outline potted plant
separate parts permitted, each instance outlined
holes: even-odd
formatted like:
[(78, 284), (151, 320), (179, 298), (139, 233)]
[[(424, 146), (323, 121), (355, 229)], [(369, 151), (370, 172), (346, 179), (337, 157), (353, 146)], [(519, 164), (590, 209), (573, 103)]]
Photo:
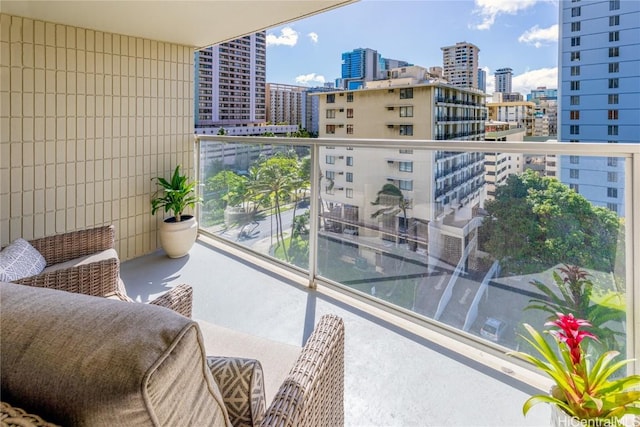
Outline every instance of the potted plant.
[(550, 393), (531, 396), (523, 405), (523, 413), (526, 414), (532, 406), (544, 402), (552, 405), (552, 420), (557, 426), (564, 425), (612, 426), (625, 425), (637, 425), (632, 418), (640, 414), (640, 375), (632, 375), (624, 377), (616, 377), (616, 373), (632, 360), (615, 360), (620, 353), (616, 351), (605, 351), (592, 361), (582, 345), (584, 339), (598, 340), (595, 335), (580, 328), (591, 326), (589, 322), (576, 318), (571, 314), (557, 313), (556, 320), (545, 323), (545, 326), (555, 326), (556, 329), (547, 330), (557, 344), (557, 354), (542, 335), (528, 324), (523, 324), (532, 338), (523, 337), (541, 356), (541, 358), (522, 352), (514, 352), (510, 353), (531, 363), (549, 376), (555, 383)]
[(187, 176), (180, 174), (180, 164), (175, 169), (170, 181), (160, 177), (153, 178), (159, 187), (151, 199), (152, 211), (154, 215), (160, 208), (167, 212), (171, 212), (173, 216), (165, 219), (160, 226), (159, 233), (161, 245), (169, 257), (178, 258), (187, 254), (196, 240), (198, 226), (194, 215), (183, 215), (184, 209), (196, 207), (194, 206), (202, 200), (195, 193), (197, 182), (189, 180)]

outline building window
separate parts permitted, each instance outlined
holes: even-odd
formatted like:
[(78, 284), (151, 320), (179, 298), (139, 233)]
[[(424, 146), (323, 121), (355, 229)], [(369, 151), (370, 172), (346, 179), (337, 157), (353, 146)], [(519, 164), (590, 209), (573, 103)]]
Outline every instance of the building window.
[(607, 162), (607, 166), (613, 167), (617, 167), (618, 165), (618, 158), (616, 157), (608, 157)]
[(346, 159), (346, 165), (349, 166), (353, 166), (353, 157), (351, 156), (347, 156)]
[(609, 9), (612, 10), (616, 10), (620, 9), (620, 0), (610, 0), (609, 3)]
[(608, 104), (618, 104), (619, 102), (619, 95), (617, 94), (609, 94), (608, 97)]
[(618, 125), (608, 125), (608, 135), (618, 135)]
[(616, 144), (619, 142), (615, 140), (608, 140), (607, 143), (612, 144)]
[[(326, 164), (335, 164), (335, 156), (331, 155), (326, 155), (325, 160)], [(330, 172), (327, 172), (327, 176), (328, 174)]]
[(572, 51), (571, 54), (570, 60), (573, 61), (579, 61), (580, 59), (580, 51)]
[(579, 156), (575, 156), (573, 155), (571, 156), (570, 157), (570, 163), (573, 164), (579, 164)]
[(326, 125), (326, 134), (335, 134), (336, 125)]
[(617, 198), (618, 196), (618, 189), (616, 188), (608, 187), (607, 190), (607, 197), (612, 198)]
[(620, 16), (618, 15), (614, 15), (616, 16), (610, 16), (609, 19), (609, 26), (619, 26), (620, 24)]
[(580, 37), (578, 36), (576, 37), (572, 37), (571, 40), (571, 46), (580, 46)]
[(619, 71), (619, 62), (612, 62), (614, 63), (609, 63), (608, 68), (609, 66), (609, 73), (618, 73)]
[(413, 117), (413, 106), (402, 106), (404, 107), (400, 107), (399, 112), (400, 117)]
[(413, 162), (399, 162), (399, 170), (403, 172), (413, 172)]
[(354, 130), (353, 124), (347, 124), (346, 127), (346, 134), (352, 135), (353, 133), (353, 128)]
[(618, 120), (618, 110), (608, 110), (608, 119), (611, 120)]
[(577, 17), (581, 15), (581, 8), (579, 7), (575, 7), (571, 8), (571, 16), (573, 17)]
[(616, 172), (608, 172), (607, 175), (607, 181), (610, 182), (617, 182), (618, 180), (618, 173)]
[(355, 117), (353, 115), (353, 110), (352, 108), (348, 108), (346, 112), (346, 113), (347, 118), (351, 118)]
[(571, 66), (571, 76), (579, 76), (580, 74), (580, 66)]
[(398, 186), (400, 190), (412, 191), (413, 189), (413, 181), (411, 180), (399, 180), (398, 182), (399, 186)]
[(612, 78), (608, 80), (608, 86), (610, 89), (619, 87), (619, 79), (617, 78)]
[(353, 188), (346, 188), (345, 193), (346, 198), (353, 198)]
[(575, 22), (572, 22), (571, 25), (571, 30), (572, 32), (576, 32), (581, 30), (581, 22), (579, 21)]
[(335, 103), (335, 94), (328, 94), (326, 99), (327, 101), (327, 103)]
[(580, 111), (578, 110), (571, 110), (570, 113), (570, 119), (573, 120), (579, 120), (580, 118)]
[(402, 136), (412, 136), (413, 134), (413, 125), (400, 125), (399, 128), (399, 134)]
[(413, 88), (401, 88), (400, 91), (400, 99), (409, 99), (413, 98)]
[(334, 180), (335, 178), (335, 171), (326, 171), (326, 178), (330, 180)]
[(571, 125), (570, 128), (570, 134), (573, 135), (578, 135), (579, 133), (579, 125)]
[(579, 193), (579, 184), (571, 183), (569, 185), (570, 189), (574, 190), (577, 193)]
[(612, 211), (616, 213), (618, 213), (618, 207), (617, 203), (607, 203), (607, 208)]
[(413, 154), (413, 149), (399, 149), (399, 153), (402, 154)]
[(347, 172), (346, 175), (346, 182), (353, 182), (353, 173), (351, 172)]
[(353, 92), (348, 92), (347, 95), (347, 102), (353, 102), (354, 96)]
[(335, 109), (327, 109), (326, 112), (326, 118), (335, 118), (336, 114), (336, 113)]
[(609, 42), (615, 42), (619, 41), (619, 31), (611, 31), (613, 32), (609, 32)]
[(619, 57), (619, 47), (610, 47), (608, 53), (609, 53), (609, 57)]
[(570, 97), (570, 105), (579, 105), (580, 103), (580, 97), (576, 95), (574, 95)]
[(570, 81), (570, 90), (580, 90), (580, 81)]
[(579, 179), (579, 169), (570, 169), (570, 178), (575, 179)]
[(325, 190), (326, 194), (334, 194), (334, 186), (331, 184), (325, 186)]

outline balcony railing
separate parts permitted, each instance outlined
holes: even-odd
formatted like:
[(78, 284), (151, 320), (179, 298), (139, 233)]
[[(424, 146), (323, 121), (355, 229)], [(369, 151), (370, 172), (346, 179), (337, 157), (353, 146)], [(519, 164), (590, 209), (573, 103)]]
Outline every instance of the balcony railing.
[[(603, 341), (631, 357), (640, 353), (638, 314), (640, 310), (640, 195), (640, 146), (617, 144), (510, 143), (506, 142), (264, 138), (197, 135), (196, 139), (200, 188), (204, 201), (198, 211), (201, 232), (263, 257), (308, 279), (311, 288), (319, 284), (332, 287), (428, 327), (439, 329), (501, 355), (512, 349), (528, 350), (520, 336), (523, 322), (541, 328), (550, 313), (540, 309), (556, 303), (569, 310), (571, 301), (564, 300), (554, 276), (564, 264), (577, 266), (589, 275), (582, 294), (587, 306), (601, 305), (612, 320), (588, 319), (607, 334)], [(558, 155), (559, 175), (568, 182), (558, 188), (555, 180), (530, 183), (535, 178), (513, 166), (512, 171), (518, 182), (488, 195), (483, 166), (484, 153), (490, 153), (493, 162), (500, 153)], [(598, 201), (583, 203), (584, 199), (568, 187), (574, 180), (568, 156), (582, 156), (603, 165), (599, 171), (578, 186), (586, 196)], [(401, 151), (412, 150), (413, 171), (389, 190), (385, 172), (387, 160)], [(437, 185), (437, 160), (468, 153), (443, 172), (458, 174), (443, 186)], [(597, 199), (611, 163), (621, 179), (617, 190)], [(502, 328), (493, 331), (489, 319), (497, 319)], [(628, 368), (640, 373), (640, 361)], [(539, 186), (546, 182), (554, 183), (543, 192)], [(533, 185), (528, 193), (517, 185)]]

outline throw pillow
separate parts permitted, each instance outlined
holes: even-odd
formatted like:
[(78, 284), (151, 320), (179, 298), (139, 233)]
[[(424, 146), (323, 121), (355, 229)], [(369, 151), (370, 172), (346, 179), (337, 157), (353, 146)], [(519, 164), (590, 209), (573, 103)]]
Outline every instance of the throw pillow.
[(40, 274), (46, 266), (46, 261), (42, 255), (28, 242), (22, 238), (18, 238), (0, 252), (0, 281), (9, 282)]

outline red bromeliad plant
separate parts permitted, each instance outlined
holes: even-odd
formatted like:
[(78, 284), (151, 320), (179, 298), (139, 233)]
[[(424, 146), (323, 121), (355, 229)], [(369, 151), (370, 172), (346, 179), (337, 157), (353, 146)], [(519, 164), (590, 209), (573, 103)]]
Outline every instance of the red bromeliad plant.
[(586, 338), (598, 340), (593, 334), (579, 328), (591, 326), (589, 322), (576, 318), (571, 314), (557, 313), (557, 319), (544, 325), (559, 328), (546, 331), (553, 336), (558, 346), (559, 357), (554, 351), (541, 334), (529, 325), (523, 324), (533, 339), (523, 337), (543, 358), (539, 358), (523, 352), (515, 352), (511, 353), (533, 364), (552, 378), (555, 384), (550, 395), (537, 395), (530, 397), (524, 404), (522, 412), (526, 415), (530, 408), (536, 404), (544, 402), (556, 405), (568, 414), (581, 420), (601, 420), (618, 424), (621, 417), (627, 414), (640, 415), (640, 392), (637, 388), (640, 384), (640, 375), (633, 375), (616, 379), (609, 378), (631, 360), (614, 361), (620, 352), (614, 351), (607, 351), (600, 355), (594, 363), (590, 363), (580, 343)]

